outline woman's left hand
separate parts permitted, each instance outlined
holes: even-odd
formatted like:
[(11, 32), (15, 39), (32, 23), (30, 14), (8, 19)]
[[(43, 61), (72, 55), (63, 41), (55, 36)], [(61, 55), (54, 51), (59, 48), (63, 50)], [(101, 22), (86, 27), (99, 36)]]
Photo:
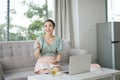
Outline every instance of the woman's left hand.
[(58, 64), (58, 61), (56, 60), (50, 62), (53, 64)]
[(62, 60), (60, 59), (56, 60), (50, 62), (53, 64), (57, 64)]

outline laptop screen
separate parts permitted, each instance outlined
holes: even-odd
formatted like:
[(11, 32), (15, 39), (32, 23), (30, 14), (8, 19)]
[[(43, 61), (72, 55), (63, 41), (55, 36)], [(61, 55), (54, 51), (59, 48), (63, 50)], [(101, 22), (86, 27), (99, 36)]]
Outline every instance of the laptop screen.
[(69, 74), (71, 75), (80, 73), (89, 72), (90, 70), (91, 59), (91, 55), (89, 54), (84, 54), (84, 55), (70, 56), (69, 65)]

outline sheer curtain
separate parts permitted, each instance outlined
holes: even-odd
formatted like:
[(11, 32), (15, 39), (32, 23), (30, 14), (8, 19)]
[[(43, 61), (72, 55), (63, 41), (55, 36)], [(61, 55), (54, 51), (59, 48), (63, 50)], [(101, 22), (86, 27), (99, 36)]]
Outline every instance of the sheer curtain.
[(55, 0), (55, 15), (56, 29), (56, 35), (59, 36), (64, 39), (70, 40), (72, 47), (74, 47), (74, 31), (73, 28), (74, 30), (73, 25), (72, 13), (71, 10), (72, 12), (71, 4), (71, 0)]

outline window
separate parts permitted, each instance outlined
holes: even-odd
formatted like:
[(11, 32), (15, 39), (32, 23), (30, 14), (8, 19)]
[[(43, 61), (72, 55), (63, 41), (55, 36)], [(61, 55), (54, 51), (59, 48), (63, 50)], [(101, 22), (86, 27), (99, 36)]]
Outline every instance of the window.
[(1, 0), (0, 3), (0, 41), (5, 41), (6, 39), (6, 33), (7, 29), (6, 31), (7, 27), (7, 22), (6, 24), (7, 20), (7, 0)]
[(107, 12), (108, 22), (119, 21), (120, 21), (120, 4), (119, 6), (120, 0), (107, 0)]
[[(0, 10), (3, 10), (0, 13), (1, 14), (0, 17), (2, 20), (2, 22), (0, 22), (0, 33), (3, 33), (1, 34), (0, 35), (0, 41), (8, 41), (6, 40), (12, 41), (29, 40), (36, 39), (34, 38), (40, 35), (43, 35), (44, 33), (43, 28), (43, 24), (44, 20), (46, 20), (48, 18), (53, 18), (54, 13), (53, 9), (53, 5), (51, 6), (52, 3), (50, 3), (54, 1), (52, 0), (3, 0), (1, 1), (0, 2), (1, 5)], [(9, 11), (9, 15), (7, 11), (7, 9)], [(7, 5), (9, 4), (10, 6)], [(9, 23), (8, 21), (9, 18)]]

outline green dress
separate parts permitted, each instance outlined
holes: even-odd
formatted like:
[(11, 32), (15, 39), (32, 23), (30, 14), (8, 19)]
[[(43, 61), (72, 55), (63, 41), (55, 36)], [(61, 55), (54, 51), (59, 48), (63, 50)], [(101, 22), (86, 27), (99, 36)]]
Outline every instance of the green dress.
[[(53, 41), (51, 45), (48, 45), (44, 39), (43, 37), (38, 37), (37, 39), (39, 42), (41, 46), (40, 50), (41, 49), (40, 55), (41, 53), (41, 56), (54, 56), (58, 54), (59, 53), (63, 53), (63, 43), (61, 38), (56, 36), (55, 35), (55, 40)], [(35, 47), (35, 42), (33, 48), (34, 46), (34, 50), (38, 49)]]

